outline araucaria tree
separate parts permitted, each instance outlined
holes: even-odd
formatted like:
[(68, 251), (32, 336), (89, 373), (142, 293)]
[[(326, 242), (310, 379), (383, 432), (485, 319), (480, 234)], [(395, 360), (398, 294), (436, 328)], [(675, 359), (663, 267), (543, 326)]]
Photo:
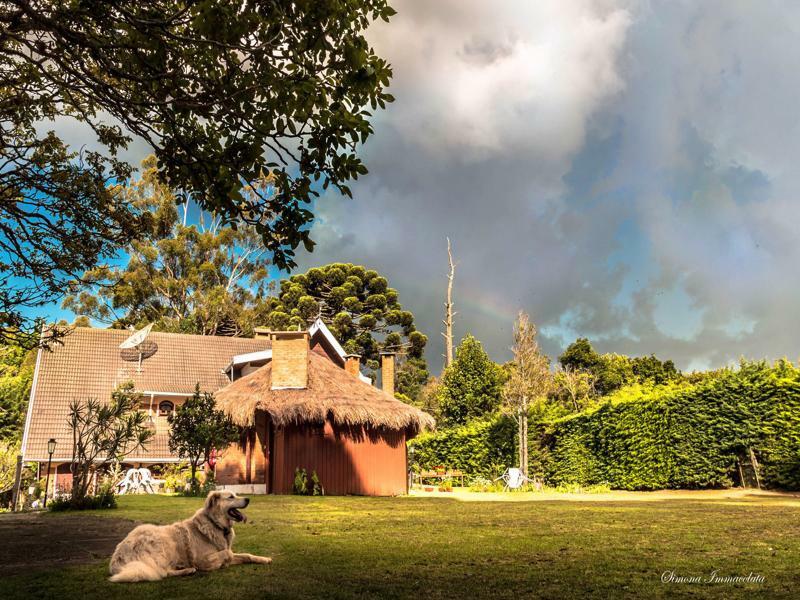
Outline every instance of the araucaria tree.
[(450, 366), (445, 369), (437, 391), (442, 424), (447, 427), (465, 424), (472, 419), (482, 417), (497, 411), (500, 406), (505, 374), (502, 368), (491, 360), (479, 341), (471, 335), (467, 335), (456, 349), (456, 356)]
[(380, 350), (397, 351), (402, 357), (397, 374), (397, 391), (414, 399), (428, 378), (424, 352), (428, 337), (416, 330), (413, 314), (400, 305), (398, 291), (390, 287), (386, 278), (362, 266), (345, 263), (333, 263), (293, 276), (281, 282), (279, 296), (266, 299), (260, 322), (274, 329), (303, 328), (320, 316), (348, 353), (360, 354), (362, 363), (371, 371), (377, 370)]
[(140, 448), (144, 448), (154, 433), (146, 426), (146, 414), (138, 409), (141, 399), (141, 395), (135, 392), (133, 383), (128, 382), (118, 387), (112, 394), (110, 402), (106, 403), (96, 399), (90, 399), (83, 401), (71, 401), (69, 408), (68, 422), (72, 435), (72, 483), (71, 504), (76, 507), (80, 507), (89, 490), (96, 472), (100, 472), (108, 465), (114, 462), (120, 462), (124, 457)]
[(536, 327), (525, 312), (520, 311), (514, 329), (513, 361), (511, 365), (510, 375), (503, 389), (504, 405), (517, 422), (518, 430), (519, 465), (524, 475), (528, 476), (528, 425), (529, 411), (532, 403), (543, 401), (552, 387), (552, 378), (549, 368), (549, 358), (540, 352), (536, 338)]
[[(154, 156), (143, 161), (141, 178), (119, 189), (127, 204), (153, 216), (140, 239), (134, 241), (126, 248), (129, 258), (126, 267), (99, 267), (85, 273), (83, 291), (65, 298), (63, 306), (76, 313), (116, 327), (155, 323), (155, 330), (211, 335), (246, 335), (252, 332), (254, 306), (265, 293), (270, 257), (253, 225), (234, 227), (223, 224), (218, 216), (205, 212), (193, 203), (176, 206), (175, 192), (159, 181)], [(272, 186), (272, 178), (265, 178), (257, 184), (262, 192)], [(248, 188), (246, 194), (256, 193)]]
[[(387, 20), (395, 13), (385, 0), (286, 2), (176, 1), (52, 2), (41, 0), (0, 0), (0, 160), (3, 174), (0, 199), (0, 338), (31, 327), (23, 308), (46, 304), (63, 293), (63, 287), (134, 239), (148, 216), (134, 210), (107, 184), (128, 180), (132, 167), (117, 158), (135, 136), (149, 145), (157, 157), (158, 178), (226, 222), (242, 221), (254, 225), (277, 266), (290, 268), (297, 245), (313, 246), (308, 225), (313, 218), (310, 202), (319, 194), (315, 181), (349, 195), (348, 181), (368, 172), (355, 151), (373, 132), (370, 120), (373, 111), (394, 99), (386, 92), (392, 69), (369, 45), (363, 33), (377, 19)], [(41, 124), (58, 119), (74, 119), (95, 135), (98, 150), (75, 152), (53, 132), (45, 132)], [(273, 173), (276, 193), (247, 197), (241, 192), (264, 172)]]
[(191, 485), (193, 491), (198, 489), (196, 474), (197, 468), (210, 459), (213, 449), (222, 450), (239, 438), (239, 430), (224, 412), (216, 409), (213, 394), (202, 392), (197, 388), (193, 396), (168, 416), (170, 426), (169, 449), (189, 462), (191, 471)]

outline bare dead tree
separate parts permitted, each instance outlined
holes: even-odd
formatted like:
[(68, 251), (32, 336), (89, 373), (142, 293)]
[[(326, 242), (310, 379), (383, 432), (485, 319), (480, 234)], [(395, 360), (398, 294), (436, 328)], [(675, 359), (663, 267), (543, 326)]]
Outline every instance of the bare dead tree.
[(453, 323), (453, 318), (456, 313), (453, 311), (452, 292), (454, 278), (455, 266), (453, 259), (450, 240), (448, 236), (447, 241), (447, 245), (449, 265), (447, 293), (445, 305), (445, 316), (443, 323), (445, 330), (442, 334), (445, 340), (444, 368), (446, 368), (453, 362), (453, 335), (452, 331)]
[(537, 329), (526, 313), (520, 311), (514, 327), (514, 343), (512, 350), (514, 355), (510, 376), (504, 387), (503, 394), (505, 408), (517, 421), (518, 429), (519, 468), (528, 477), (528, 415), (532, 403), (543, 400), (552, 387), (552, 378), (549, 368), (549, 360), (541, 351), (536, 340)]

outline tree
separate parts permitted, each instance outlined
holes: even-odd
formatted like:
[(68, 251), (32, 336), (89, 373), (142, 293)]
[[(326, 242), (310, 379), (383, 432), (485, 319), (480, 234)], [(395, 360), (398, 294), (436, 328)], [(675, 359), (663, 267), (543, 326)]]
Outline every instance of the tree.
[(661, 361), (656, 356), (651, 354), (650, 356), (638, 357), (631, 358), (631, 364), (634, 376), (641, 384), (649, 381), (657, 385), (661, 385), (680, 378), (682, 374), (676, 368), (672, 360)]
[(567, 347), (563, 354), (557, 358), (562, 367), (589, 372), (593, 372), (601, 361), (600, 355), (596, 352), (587, 338), (579, 338)]
[(449, 266), (447, 292), (445, 304), (445, 316), (443, 323), (445, 329), (442, 334), (445, 340), (444, 368), (446, 369), (452, 362), (453, 358), (453, 330), (452, 332), (454, 314), (453, 310), (452, 293), (455, 267), (452, 255), (450, 239), (447, 237), (447, 245)]
[(192, 491), (198, 489), (196, 474), (197, 468), (208, 461), (214, 449), (224, 449), (239, 438), (239, 430), (224, 412), (216, 409), (213, 393), (201, 393), (198, 385), (193, 396), (169, 415), (170, 432), (169, 445), (170, 450), (190, 462)]
[(13, 488), (15, 481), (17, 458), (21, 454), (20, 442), (15, 440), (11, 441), (7, 440), (0, 440), (0, 497), (5, 494)]
[[(375, 19), (387, 20), (395, 13), (385, 0), (290, 2), (235, 2), (220, 0), (187, 3), (174, 0), (95, 2), (48, 2), (41, 0), (2, 0), (0, 6), (0, 152), (4, 180), (0, 186), (0, 290), (0, 334), (9, 334), (31, 325), (21, 309), (45, 304), (62, 294), (64, 286), (129, 242), (146, 216), (129, 209), (107, 184), (127, 180), (132, 168), (117, 158), (135, 136), (151, 146), (157, 158), (159, 178), (227, 223), (241, 220), (254, 226), (279, 267), (292, 267), (295, 248), (301, 243), (310, 250), (311, 201), (330, 185), (349, 196), (348, 181), (368, 172), (355, 151), (372, 134), (371, 113), (394, 99), (386, 92), (392, 69), (369, 45), (363, 33)], [(73, 151), (52, 131), (40, 135), (43, 121), (74, 119), (94, 133), (99, 151)], [(268, 170), (274, 175), (277, 193), (248, 200), (241, 191)]]
[(591, 373), (568, 366), (557, 370), (554, 377), (554, 384), (558, 394), (573, 411), (577, 412), (586, 407), (591, 396), (593, 385), (593, 377)]
[(76, 507), (80, 507), (89, 490), (94, 474), (113, 462), (120, 462), (124, 457), (140, 448), (144, 448), (154, 433), (145, 424), (146, 417), (145, 412), (138, 410), (142, 396), (135, 392), (133, 382), (128, 382), (118, 387), (112, 394), (110, 402), (106, 403), (92, 398), (84, 401), (73, 400), (69, 406), (68, 422), (72, 435), (72, 483), (71, 504)]
[[(125, 268), (99, 267), (84, 274), (84, 290), (64, 298), (63, 307), (114, 327), (139, 326), (154, 322), (156, 330), (211, 335), (244, 335), (252, 333), (255, 306), (265, 294), (270, 258), (255, 227), (248, 225), (237, 227), (223, 225), (219, 217), (201, 210), (193, 217), (196, 222), (189, 223), (187, 218), (193, 203), (177, 206), (174, 200), (175, 192), (158, 180), (155, 158), (151, 156), (142, 162), (142, 176), (120, 190), (127, 204), (154, 215), (141, 239), (135, 240), (126, 248), (129, 259)], [(268, 188), (272, 181), (266, 177), (259, 185)]]
[[(389, 287), (387, 279), (364, 267), (347, 263), (333, 263), (295, 275), (281, 282), (278, 297), (266, 298), (259, 321), (276, 330), (305, 327), (317, 317), (321, 317), (333, 334), (342, 344), (346, 352), (360, 354), (362, 364), (372, 371), (377, 370), (380, 350), (397, 351), (402, 357), (397, 373), (406, 373), (399, 378), (397, 391), (413, 398), (417, 382), (427, 380), (427, 370), (424, 358), (424, 350), (428, 337), (416, 330), (413, 313), (402, 309), (397, 290)], [(407, 377), (408, 387), (404, 386)]]
[(508, 411), (518, 423), (518, 448), (520, 469), (526, 477), (529, 471), (528, 432), (529, 411), (532, 403), (541, 402), (547, 395), (552, 386), (552, 378), (549, 368), (549, 358), (540, 352), (536, 338), (536, 327), (525, 312), (520, 311), (514, 326), (514, 344), (512, 348), (514, 357), (511, 366), (510, 375), (503, 388), (503, 400)]
[(9, 440), (20, 439), (22, 434), (26, 412), (27, 404), (30, 393), (36, 359), (36, 351), (27, 349), (36, 345), (36, 340), (26, 341), (20, 343), (0, 344), (0, 440)]
[(449, 426), (466, 424), (469, 420), (495, 412), (500, 407), (501, 397), (505, 376), (503, 369), (491, 360), (478, 340), (468, 334), (457, 347), (454, 361), (443, 373), (438, 392), (439, 403), (443, 424)]
[(577, 338), (558, 359), (563, 368), (592, 374), (593, 395), (606, 395), (626, 385), (636, 382), (662, 384), (681, 377), (672, 361), (661, 361), (654, 356), (630, 358), (624, 355), (610, 353), (598, 354), (586, 338)]

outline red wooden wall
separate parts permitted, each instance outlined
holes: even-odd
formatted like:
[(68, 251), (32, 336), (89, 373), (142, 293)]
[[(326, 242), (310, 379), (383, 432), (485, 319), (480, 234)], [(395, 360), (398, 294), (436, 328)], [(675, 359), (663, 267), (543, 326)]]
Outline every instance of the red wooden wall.
[(298, 426), (288, 426), (274, 430), (272, 482), (271, 493), (291, 494), (296, 468), (305, 468), (309, 477), (315, 470), (327, 495), (364, 495), (387, 496), (407, 493), (406, 448), (404, 432), (389, 430), (355, 430), (332, 426), (329, 421), (324, 427)]
[(291, 494), (296, 468), (306, 469), (309, 479), (314, 470), (328, 495), (366, 495), (387, 496), (407, 493), (407, 471), (405, 434), (401, 431), (351, 429), (333, 426), (329, 421), (324, 427), (304, 425), (300, 426), (272, 427), (265, 413), (259, 410), (256, 414), (256, 426), (244, 433), (241, 441), (230, 446), (221, 456), (216, 467), (217, 482), (221, 484), (266, 484), (267, 493)]

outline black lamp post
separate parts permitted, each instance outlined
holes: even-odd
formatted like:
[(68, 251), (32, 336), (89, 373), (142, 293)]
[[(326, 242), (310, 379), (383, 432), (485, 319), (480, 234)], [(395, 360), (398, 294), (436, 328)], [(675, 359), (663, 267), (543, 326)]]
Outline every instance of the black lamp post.
[(52, 456), (55, 450), (56, 444), (56, 440), (52, 438), (48, 440), (47, 448), (49, 457), (48, 461), (46, 481), (45, 492), (43, 505), (46, 509), (47, 496), (49, 488), (50, 468), (51, 468)]

